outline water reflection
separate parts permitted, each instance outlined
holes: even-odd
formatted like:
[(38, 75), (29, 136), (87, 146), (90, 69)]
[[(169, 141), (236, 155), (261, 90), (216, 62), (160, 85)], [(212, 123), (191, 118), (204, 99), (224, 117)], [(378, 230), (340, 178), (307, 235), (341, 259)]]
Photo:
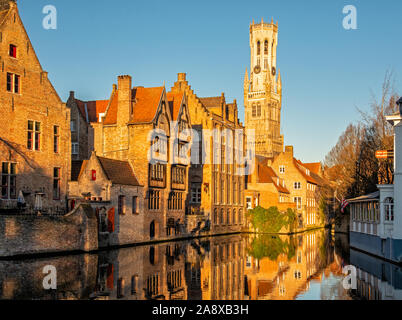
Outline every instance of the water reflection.
[[(251, 300), (334, 299), (400, 299), (400, 288), (402, 284), (401, 269), (395, 266), (349, 249), (347, 235), (331, 235), (328, 230), (319, 230), (313, 232), (290, 236), (250, 235), (237, 235), (197, 239), (190, 241), (127, 248), (94, 254), (76, 255), (42, 259), (13, 261), (0, 261), (0, 299), (53, 299), (162, 300), (233, 300)], [(342, 267), (351, 263), (357, 267), (358, 289), (348, 293), (342, 286)], [(57, 290), (43, 290), (43, 268), (47, 265), (54, 265), (57, 270)]]

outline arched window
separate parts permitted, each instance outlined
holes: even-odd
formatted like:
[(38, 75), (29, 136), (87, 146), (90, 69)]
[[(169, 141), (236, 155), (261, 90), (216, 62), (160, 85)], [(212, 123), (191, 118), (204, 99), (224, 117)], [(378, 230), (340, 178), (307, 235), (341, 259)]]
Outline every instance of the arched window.
[(241, 224), (242, 222), (242, 209), (239, 209), (238, 214), (238, 223)]
[(220, 224), (223, 224), (224, 216), (223, 208), (222, 210), (221, 208), (220, 215)]
[(234, 224), (236, 224), (236, 211), (237, 210), (233, 209), (232, 222)]
[(258, 41), (257, 44), (257, 55), (260, 55), (260, 41)]
[(213, 220), (214, 224), (217, 224), (218, 223), (217, 218), (218, 220), (218, 215), (216, 207), (214, 210), (214, 215)]
[(385, 220), (388, 221), (394, 221), (394, 209), (393, 198), (389, 197), (387, 198), (386, 198), (384, 202), (385, 216)]
[(230, 224), (230, 209), (228, 209), (227, 212), (226, 223), (229, 224)]
[(268, 53), (268, 42), (269, 41), (265, 40), (264, 45), (264, 54), (267, 55)]

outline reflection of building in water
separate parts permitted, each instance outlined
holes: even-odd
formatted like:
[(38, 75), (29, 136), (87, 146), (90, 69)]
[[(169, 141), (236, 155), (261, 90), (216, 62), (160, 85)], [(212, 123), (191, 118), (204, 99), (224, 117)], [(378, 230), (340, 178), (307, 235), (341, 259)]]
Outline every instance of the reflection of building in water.
[[(47, 300), (65, 300), (88, 299), (96, 283), (96, 276), (97, 256), (88, 254), (32, 260), (27, 260), (21, 261), (17, 260), (11, 261), (0, 261), (0, 300), (30, 300), (34, 299)], [(44, 267), (49, 265), (55, 267), (57, 272), (57, 290), (45, 290), (43, 286), (44, 278), (50, 273), (43, 273)]]
[(402, 300), (402, 269), (398, 266), (366, 254), (362, 252), (351, 249), (350, 252), (350, 256), (351, 264), (356, 267), (357, 289), (351, 293), (361, 299), (374, 300)]
[(217, 237), (209, 239), (207, 242), (199, 242), (193, 241), (191, 245), (187, 247), (186, 269), (186, 273), (189, 295), (189, 299), (216, 300), (242, 300), (244, 297), (244, 285), (243, 281), (244, 267), (244, 241), (239, 234), (234, 236)]
[(263, 252), (270, 256), (258, 258), (248, 254), (246, 263), (245, 272), (246, 286), (245, 290), (248, 294), (250, 300), (286, 300), (293, 299), (302, 292), (308, 290), (309, 286), (309, 281), (317, 275), (317, 272), (321, 266), (320, 259), (320, 244), (324, 236), (323, 231), (319, 231), (291, 237), (287, 236), (261, 236), (263, 237), (269, 237), (259, 244), (257, 238), (249, 247), (250, 252), (255, 252), (259, 245), (263, 245), (271, 251)]
[(185, 258), (183, 254), (183, 244), (171, 243), (164, 245), (150, 246), (126, 249), (122, 249), (106, 253), (100, 260), (98, 274), (97, 289), (94, 296), (98, 298), (103, 297), (110, 299), (141, 300), (151, 299), (154, 300), (187, 300), (187, 288), (185, 278)]

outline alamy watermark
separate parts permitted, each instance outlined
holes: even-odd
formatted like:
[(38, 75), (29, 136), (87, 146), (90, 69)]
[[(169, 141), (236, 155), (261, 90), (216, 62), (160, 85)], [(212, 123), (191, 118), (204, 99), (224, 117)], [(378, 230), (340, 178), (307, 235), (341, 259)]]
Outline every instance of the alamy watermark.
[(57, 288), (57, 270), (55, 266), (51, 265), (46, 265), (43, 269), (42, 273), (47, 275), (44, 278), (42, 283), (45, 290), (56, 290)]
[(51, 5), (47, 5), (43, 7), (42, 13), (46, 15), (43, 19), (42, 21), (42, 25), (44, 29), (49, 30), (56, 30), (57, 28), (57, 10), (55, 6)]
[(353, 5), (345, 5), (343, 9), (343, 14), (346, 15), (343, 19), (342, 25), (345, 30), (356, 30), (357, 28), (357, 10), (355, 6)]
[(356, 267), (351, 265), (346, 265), (348, 266), (343, 267), (342, 272), (345, 276), (342, 283), (345, 290), (352, 290), (350, 289), (356, 290), (357, 288), (357, 276)]

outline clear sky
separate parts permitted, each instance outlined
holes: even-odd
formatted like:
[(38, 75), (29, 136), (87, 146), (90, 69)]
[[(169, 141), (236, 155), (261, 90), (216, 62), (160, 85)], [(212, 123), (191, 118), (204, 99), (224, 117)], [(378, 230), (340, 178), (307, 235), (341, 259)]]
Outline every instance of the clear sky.
[[(268, 21), (273, 17), (279, 24), (277, 63), (281, 72), (283, 84), (282, 129), (285, 136), (285, 144), (295, 146), (295, 156), (306, 162), (321, 161), (334, 144), (349, 122), (359, 120), (359, 115), (355, 107), (368, 110), (372, 91), (379, 96), (386, 69), (394, 70), (396, 90), (402, 95), (402, 17), (402, 1), (388, 0), (330, 0), (232, 1), (220, 0), (188, 1), (86, 0), (18, 0), (20, 13), (26, 28), (44, 69), (49, 72), (49, 77), (62, 99), (66, 101), (70, 90), (74, 90), (79, 98), (89, 100), (108, 98), (119, 74), (131, 74), (135, 85), (146, 86), (161, 86), (165, 80), (168, 91), (172, 85), (178, 72), (186, 72), (188, 81), (198, 96), (215, 96), (225, 92), (228, 101), (237, 99), (240, 111), (240, 119), (244, 120), (243, 83), (245, 68), (249, 66), (249, 25), (253, 19)], [(43, 7), (49, 4), (54, 5), (58, 12), (57, 30), (46, 30), (42, 27)], [(342, 26), (344, 15), (341, 11), (345, 5), (354, 5), (357, 10), (357, 30), (345, 30)]]

